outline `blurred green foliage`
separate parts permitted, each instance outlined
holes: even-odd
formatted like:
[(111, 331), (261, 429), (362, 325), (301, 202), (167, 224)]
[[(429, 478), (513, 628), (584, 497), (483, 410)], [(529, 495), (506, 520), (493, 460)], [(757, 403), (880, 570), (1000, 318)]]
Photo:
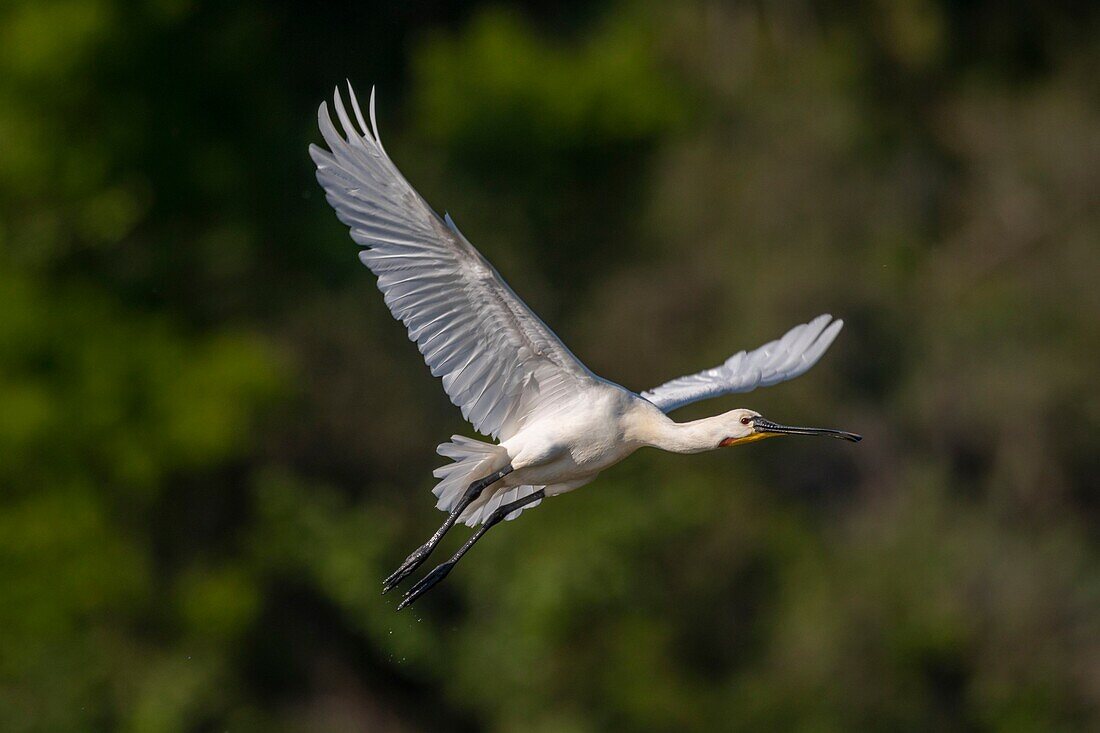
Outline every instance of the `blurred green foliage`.
[[(325, 4), (10, 0), (0, 6), (0, 637), (0, 730), (293, 731), (1068, 730), (1100, 726), (1100, 378), (1100, 247), (1100, 107), (1096, 11), (1091, 3), (806, 2)], [(868, 436), (858, 448), (791, 440), (689, 458), (642, 452), (585, 488), (498, 528), (441, 588), (401, 615), (378, 583), (441, 520), (429, 493), (434, 445), (465, 426), (391, 318), (313, 180), (305, 145), (318, 139), (312, 110), (342, 78), (379, 86), (379, 117), (388, 150), (431, 203), (453, 212), (463, 229), (593, 370), (637, 390), (718, 361), (825, 310), (849, 321), (839, 343), (810, 375), (783, 387), (686, 408), (684, 418), (744, 405), (784, 420), (845, 426)]]

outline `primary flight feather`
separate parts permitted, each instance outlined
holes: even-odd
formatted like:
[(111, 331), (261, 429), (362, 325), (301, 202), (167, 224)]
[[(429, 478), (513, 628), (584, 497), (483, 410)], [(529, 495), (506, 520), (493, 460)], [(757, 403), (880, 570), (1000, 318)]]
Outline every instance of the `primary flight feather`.
[(434, 376), (440, 377), (447, 395), (478, 432), (497, 440), (495, 444), (455, 435), (437, 451), (453, 462), (436, 470), (438, 507), (449, 514), (440, 529), (383, 582), (387, 593), (418, 567), (456, 521), (480, 527), (460, 550), (411, 588), (398, 607), (405, 607), (436, 584), (488, 529), (551, 496), (577, 488), (644, 445), (688, 454), (784, 434), (817, 434), (857, 441), (860, 437), (843, 431), (782, 426), (744, 408), (689, 423), (674, 423), (665, 413), (695, 401), (770, 385), (801, 375), (816, 363), (839, 332), (843, 322), (825, 314), (750, 352), (739, 352), (723, 364), (637, 394), (592, 373), (531, 310), (457, 228), (449, 216), (440, 217), (408, 183), (385, 152), (377, 131), (373, 90), (369, 106), (369, 126), (349, 84), (348, 93), (354, 123), (337, 88), (332, 105), (342, 131), (335, 128), (327, 104), (321, 103), (318, 120), (327, 149), (309, 146), (326, 198), (361, 249), (359, 259), (374, 273), (390, 312), (405, 325)]

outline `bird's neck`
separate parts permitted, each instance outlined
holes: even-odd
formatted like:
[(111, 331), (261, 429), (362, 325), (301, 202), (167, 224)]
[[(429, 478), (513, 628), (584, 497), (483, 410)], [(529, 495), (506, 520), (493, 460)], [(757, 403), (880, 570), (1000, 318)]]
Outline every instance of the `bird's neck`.
[(719, 417), (709, 417), (698, 420), (680, 423), (674, 421), (662, 414), (646, 416), (640, 423), (637, 438), (638, 442), (670, 452), (686, 454), (703, 452), (717, 448), (724, 437), (724, 426)]

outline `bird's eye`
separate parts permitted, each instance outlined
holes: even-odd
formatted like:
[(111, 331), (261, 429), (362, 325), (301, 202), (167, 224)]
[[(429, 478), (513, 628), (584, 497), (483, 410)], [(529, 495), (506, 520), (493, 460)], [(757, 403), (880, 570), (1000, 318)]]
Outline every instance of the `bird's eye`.
[(747, 425), (751, 422), (750, 418), (746, 416), (741, 418), (740, 421), (742, 425)]

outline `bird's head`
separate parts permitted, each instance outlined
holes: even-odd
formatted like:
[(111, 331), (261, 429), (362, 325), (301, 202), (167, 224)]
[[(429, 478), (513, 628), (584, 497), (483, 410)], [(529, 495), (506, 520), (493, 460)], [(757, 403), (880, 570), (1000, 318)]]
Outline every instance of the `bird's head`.
[(721, 415), (724, 436), (717, 447), (727, 447), (783, 435), (817, 435), (857, 442), (863, 438), (859, 435), (845, 431), (823, 428), (795, 427), (778, 424), (766, 419), (756, 412), (748, 409), (736, 409)]

